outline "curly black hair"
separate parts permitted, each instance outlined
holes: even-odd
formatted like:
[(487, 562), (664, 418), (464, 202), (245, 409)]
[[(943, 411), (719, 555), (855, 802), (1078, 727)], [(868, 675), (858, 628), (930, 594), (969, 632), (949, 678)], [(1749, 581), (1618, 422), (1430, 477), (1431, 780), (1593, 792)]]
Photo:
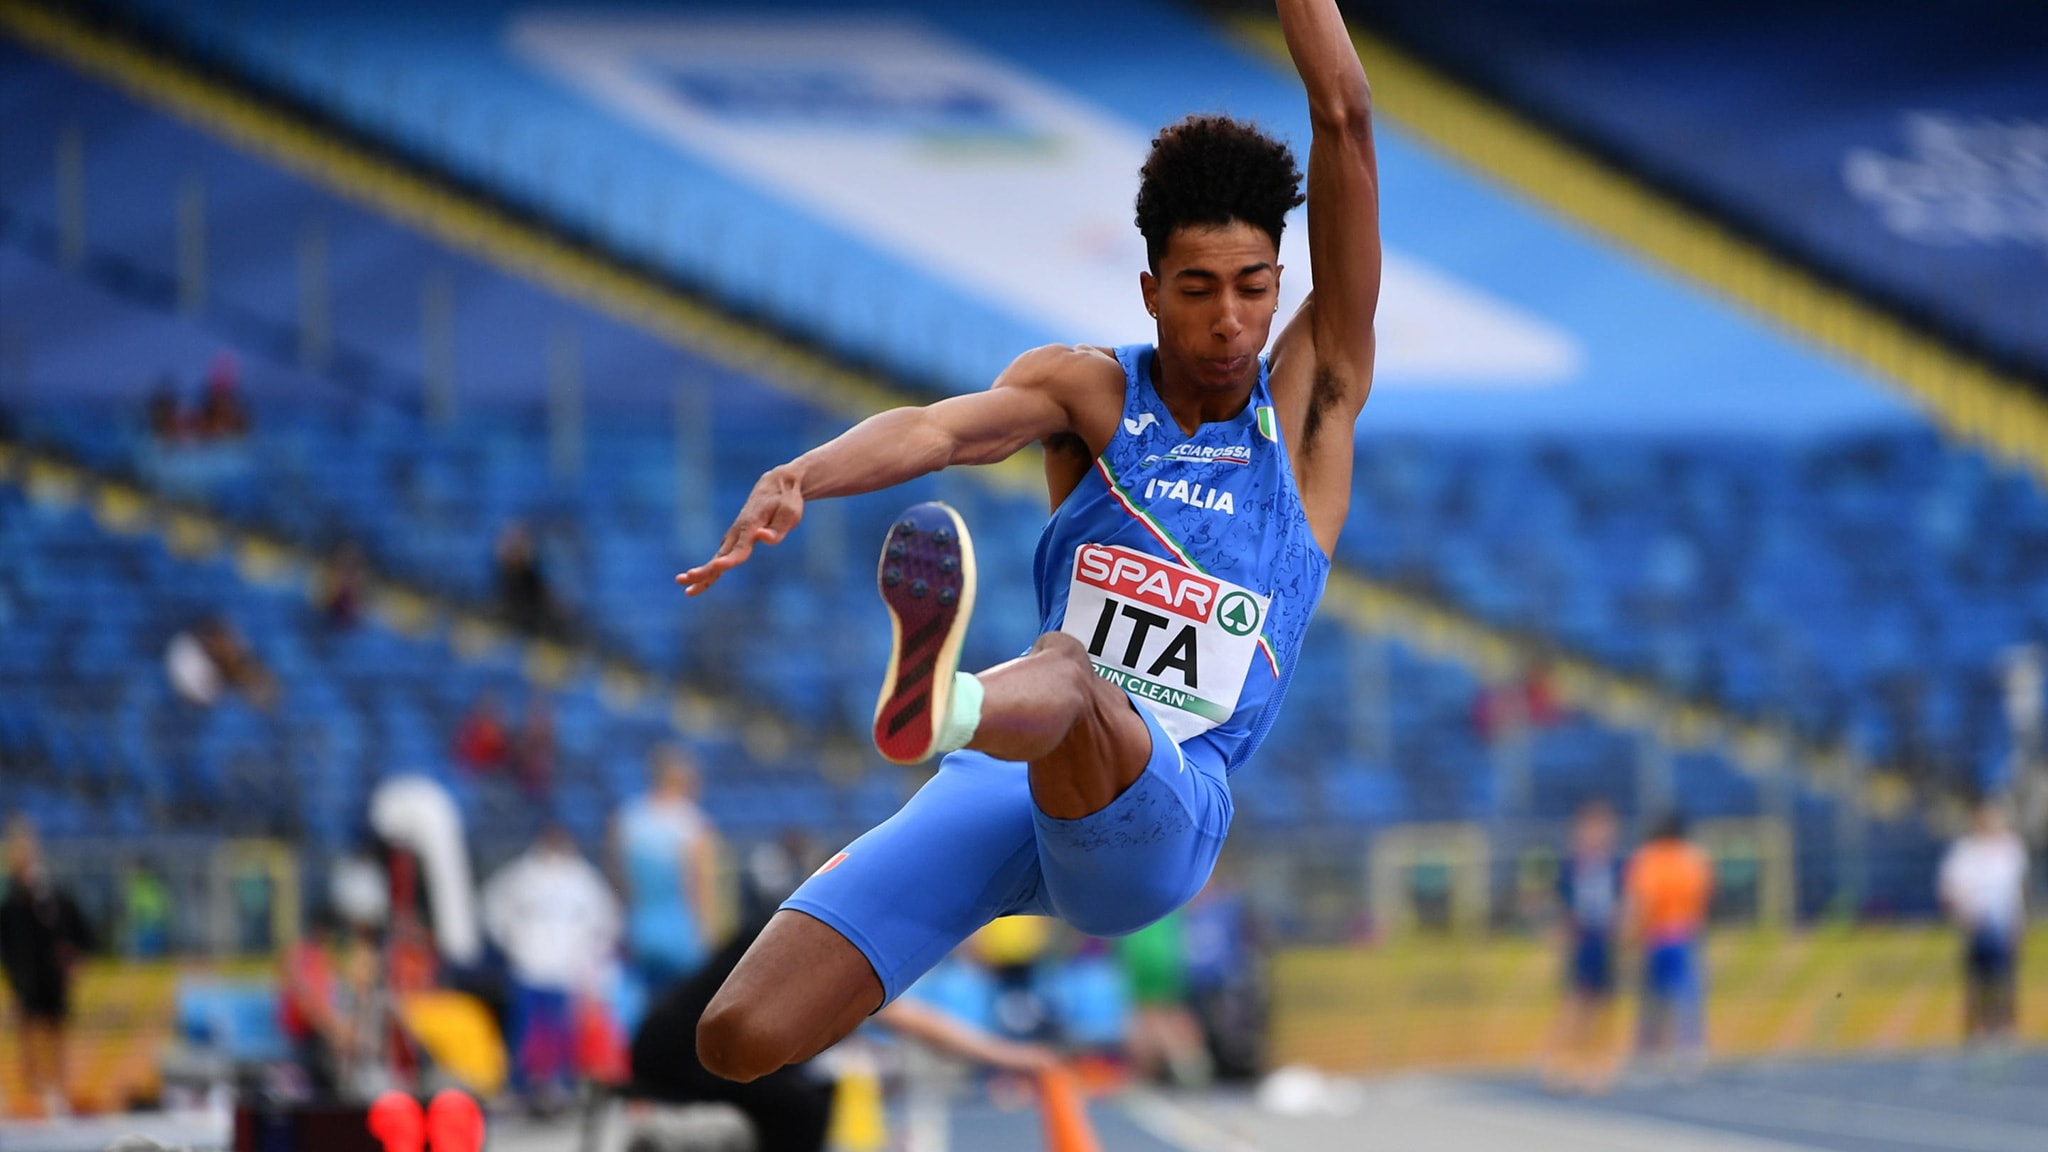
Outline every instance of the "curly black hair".
[(1211, 227), (1241, 221), (1267, 232), (1278, 247), (1287, 213), (1305, 200), (1299, 188), (1302, 176), (1290, 147), (1248, 123), (1219, 115), (1195, 115), (1161, 129), (1140, 172), (1140, 185), (1135, 204), (1137, 225), (1146, 241), (1149, 263), (1155, 274), (1173, 232), (1182, 226)]

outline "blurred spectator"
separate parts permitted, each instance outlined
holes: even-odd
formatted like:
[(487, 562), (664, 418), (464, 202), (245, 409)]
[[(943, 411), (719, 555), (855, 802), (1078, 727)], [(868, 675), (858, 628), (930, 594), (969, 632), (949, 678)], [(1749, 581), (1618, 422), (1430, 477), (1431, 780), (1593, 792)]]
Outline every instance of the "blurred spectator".
[(181, 412), (174, 381), (168, 373), (160, 376), (147, 401), (147, 421), (151, 436), (161, 445), (177, 444), (187, 438), (189, 430)]
[(340, 919), (330, 910), (324, 908), (314, 913), (306, 933), (280, 956), (279, 990), (279, 1023), (315, 1100), (329, 1100), (339, 1096), (340, 1081), (339, 1070), (340, 1053), (349, 1047), (344, 1031), (347, 1022), (335, 1011), (338, 1001), (336, 947), (342, 935)]
[(994, 1025), (1001, 1034), (1014, 1039), (1042, 1039), (1056, 1032), (1054, 1007), (1045, 995), (1040, 966), (1050, 958), (1056, 922), (1041, 916), (1015, 915), (998, 918), (982, 927), (968, 940), (968, 952), (988, 970), (995, 984), (991, 1012)]
[(1252, 1080), (1264, 1072), (1269, 1006), (1263, 941), (1244, 892), (1230, 881), (1227, 858), (1183, 912), (1183, 935), (1192, 1003), (1219, 1079)]
[(767, 919), (811, 872), (823, 862), (824, 854), (807, 831), (796, 825), (781, 830), (774, 839), (759, 841), (747, 855), (741, 920)]
[(1660, 822), (1650, 840), (1638, 849), (1627, 868), (1625, 889), (1630, 918), (1643, 949), (1643, 985), (1638, 1047), (1670, 1073), (1688, 1077), (1700, 1071), (1705, 1059), (1704, 1019), (1703, 933), (1713, 890), (1712, 864), (1705, 852), (1688, 841), (1684, 817), (1674, 813)]
[(504, 529), (499, 538), (496, 551), (496, 579), (500, 611), (509, 626), (529, 634), (553, 634), (559, 623), (548, 583), (541, 568), (531, 532), (524, 524), (515, 521)]
[(353, 628), (361, 621), (367, 592), (367, 577), (363, 555), (359, 547), (352, 542), (344, 542), (334, 553), (320, 573), (316, 599), (320, 614), (331, 627), (342, 630)]
[(402, 1078), (395, 1058), (399, 1032), (395, 1001), (385, 969), (384, 957), (373, 934), (359, 931), (347, 934), (339, 958), (333, 1019), (336, 1024), (336, 1078), (340, 1091), (351, 1100), (370, 1101), (400, 1086)]
[(239, 395), (240, 365), (233, 353), (224, 351), (216, 355), (205, 378), (201, 400), (192, 422), (197, 438), (204, 440), (237, 439), (246, 435), (251, 423)]
[(572, 1071), (572, 998), (593, 987), (611, 959), (620, 936), (619, 905), (598, 870), (582, 857), (565, 829), (550, 824), (526, 853), (510, 862), (492, 877), (483, 893), (483, 916), (487, 932), (507, 955), (513, 984), (510, 1036), (515, 1082), (544, 1104), (558, 1101), (567, 1091)]
[(1190, 1089), (1206, 1088), (1214, 1071), (1200, 1027), (1190, 1008), (1182, 909), (1115, 941), (1116, 952), (1126, 974), (1134, 1010), (1126, 1044), (1135, 1072), (1144, 1077)]
[(150, 861), (138, 861), (128, 872), (122, 892), (123, 911), (122, 918), (126, 954), (132, 958), (147, 959), (162, 957), (169, 952), (170, 916), (170, 892), (159, 871)]
[(2017, 954), (2025, 926), (2026, 851), (2020, 838), (2007, 826), (2004, 811), (1996, 801), (1986, 799), (1976, 807), (1971, 830), (1952, 845), (1940, 864), (1939, 887), (1942, 906), (1964, 935), (1965, 1001), (1964, 1037), (1971, 1042), (2011, 1038), (2016, 1025)]
[[(754, 1129), (756, 1152), (823, 1152), (832, 1117), (834, 1081), (814, 1074), (808, 1062), (790, 1065), (744, 1085), (709, 1073), (698, 1056), (697, 1029), (712, 1000), (766, 924), (762, 920), (737, 933), (692, 976), (657, 1001), (641, 1023), (632, 1040), (631, 1063), (634, 1085), (667, 1104), (729, 1103), (745, 1114)], [(944, 1052), (1000, 1070), (1030, 1075), (1056, 1066), (1057, 1057), (1049, 1048), (1004, 1040), (973, 1027), (939, 1009), (907, 996), (883, 1006), (871, 1018), (876, 1025)]]
[(509, 768), (511, 760), (511, 746), (500, 702), (495, 694), (487, 692), (479, 696), (460, 721), (454, 740), (454, 756), (458, 763), (474, 772), (493, 772)]
[(658, 748), (652, 763), (652, 788), (620, 808), (613, 829), (614, 846), (627, 907), (627, 940), (636, 973), (650, 996), (687, 977), (700, 966), (712, 947), (722, 911), (718, 897), (718, 833), (697, 803), (702, 779), (690, 753), (676, 744)]
[(25, 818), (17, 818), (8, 828), (5, 841), (6, 895), (0, 902), (0, 964), (15, 1000), (23, 1080), (47, 1116), (68, 1114), (66, 1041), (71, 1011), (71, 989), (78, 964), (92, 943), (89, 929), (73, 897), (54, 883), (43, 863), (35, 831)]
[(1539, 667), (1520, 677), (1490, 686), (1478, 695), (1474, 703), (1473, 724), (1481, 739), (1490, 743), (1513, 734), (1548, 727), (1560, 721), (1561, 710), (1547, 670)]
[(529, 698), (520, 729), (511, 749), (511, 766), (515, 775), (529, 796), (539, 798), (546, 796), (553, 782), (557, 748), (555, 726), (551, 705), (544, 695), (536, 694)]
[(1571, 846), (1557, 869), (1557, 896), (1561, 911), (1560, 938), (1567, 975), (1566, 998), (1554, 1029), (1543, 1072), (1546, 1085), (1554, 1090), (1599, 1093), (1611, 1086), (1618, 1058), (1608, 1035), (1615, 990), (1615, 935), (1622, 899), (1623, 864), (1617, 851), (1617, 829), (1613, 812), (1605, 801), (1594, 799), (1581, 806), (1575, 820)]
[(277, 693), (276, 682), (267, 669), (255, 658), (233, 626), (220, 617), (209, 617), (173, 636), (165, 651), (165, 665), (171, 685), (181, 698), (192, 704), (208, 708), (218, 703), (228, 690), (240, 691), (254, 706), (267, 709), (274, 703)]

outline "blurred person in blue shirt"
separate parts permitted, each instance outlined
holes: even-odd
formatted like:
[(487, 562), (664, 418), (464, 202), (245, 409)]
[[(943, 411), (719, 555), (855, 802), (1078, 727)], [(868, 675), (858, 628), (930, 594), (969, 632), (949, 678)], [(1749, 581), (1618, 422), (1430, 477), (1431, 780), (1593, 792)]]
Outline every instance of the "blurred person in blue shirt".
[(626, 903), (626, 939), (636, 974), (650, 996), (694, 974), (712, 950), (721, 914), (719, 896), (719, 842), (716, 830), (698, 804), (702, 778), (689, 752), (674, 744), (657, 749), (651, 766), (652, 788), (620, 808), (613, 831), (615, 852)]
[(1616, 1048), (1610, 1037), (1616, 978), (1615, 949), (1624, 889), (1624, 862), (1618, 850), (1615, 814), (1606, 802), (1595, 798), (1582, 805), (1575, 818), (1570, 849), (1559, 865), (1557, 893), (1561, 912), (1560, 925), (1567, 980), (1566, 999), (1555, 1026), (1543, 1067), (1544, 1084), (1553, 1090), (1598, 1093), (1610, 1086), (1618, 1066)]

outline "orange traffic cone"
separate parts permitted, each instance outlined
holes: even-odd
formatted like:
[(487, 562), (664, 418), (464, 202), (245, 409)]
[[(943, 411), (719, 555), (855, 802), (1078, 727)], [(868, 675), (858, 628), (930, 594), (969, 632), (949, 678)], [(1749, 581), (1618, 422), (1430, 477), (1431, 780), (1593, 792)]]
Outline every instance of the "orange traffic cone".
[(1071, 1071), (1064, 1068), (1054, 1068), (1040, 1074), (1039, 1082), (1046, 1141), (1046, 1152), (1101, 1152), (1100, 1145), (1086, 1113), (1085, 1101), (1077, 1080)]

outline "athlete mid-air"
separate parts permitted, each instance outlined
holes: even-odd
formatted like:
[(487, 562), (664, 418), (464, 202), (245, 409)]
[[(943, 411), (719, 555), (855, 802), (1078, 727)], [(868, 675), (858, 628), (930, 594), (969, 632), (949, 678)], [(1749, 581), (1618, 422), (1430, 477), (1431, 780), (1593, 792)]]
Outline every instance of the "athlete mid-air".
[(784, 904), (703, 1015), (697, 1043), (707, 1069), (749, 1081), (833, 1045), (991, 918), (1023, 912), (1058, 916), (1090, 935), (1129, 934), (1186, 902), (1207, 880), (1233, 815), (1228, 775), (1250, 757), (1274, 721), (1350, 502), (1355, 421), (1370, 391), (1381, 261), (1369, 84), (1333, 0), (1278, 0), (1285, 42), (1306, 89), (1313, 128), (1306, 193), (1314, 289), (1264, 355), (1278, 306), (1284, 216), (1303, 200), (1296, 162), (1286, 145), (1228, 117), (1192, 117), (1161, 131), (1142, 170), (1135, 212), (1149, 255), (1139, 286), (1157, 325), (1156, 344), (1114, 348), (1048, 346), (1021, 355), (985, 392), (882, 413), (761, 478), (712, 560), (676, 578), (693, 596), (799, 523), (806, 500), (876, 491), (955, 464), (987, 464), (1042, 442), (1052, 514), (1038, 547), (1035, 576), (1045, 632), (1026, 655), (971, 676), (956, 668), (974, 597), (974, 557), (965, 524), (945, 505), (919, 504), (902, 515), (885, 540), (878, 576), (896, 637), (874, 723), (882, 755), (903, 764), (945, 755), (937, 773), (898, 813), (839, 853)]

